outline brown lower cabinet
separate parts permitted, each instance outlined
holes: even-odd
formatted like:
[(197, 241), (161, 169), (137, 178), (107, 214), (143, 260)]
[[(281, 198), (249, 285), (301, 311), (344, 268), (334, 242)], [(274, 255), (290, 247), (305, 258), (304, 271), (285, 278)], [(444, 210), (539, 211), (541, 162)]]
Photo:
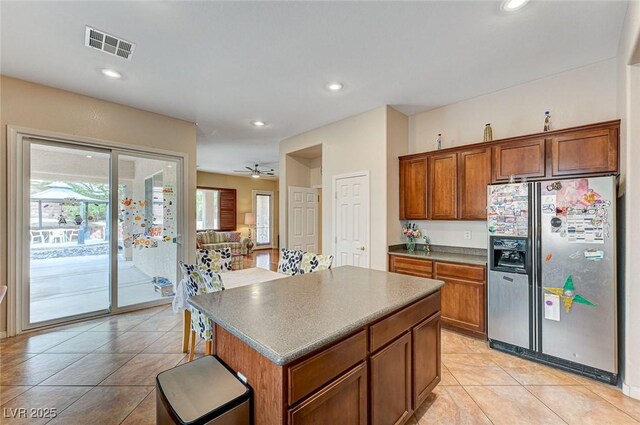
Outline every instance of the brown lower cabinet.
[[(274, 377), (283, 372), (286, 378), (284, 387), (273, 394), (284, 396), (286, 423), (290, 425), (332, 424), (349, 425), (400, 425), (409, 421), (415, 411), (441, 380), (440, 330), (441, 324), (440, 308), (441, 300), (439, 291), (364, 327), (361, 331), (317, 353), (296, 363), (274, 371)], [(217, 340), (230, 338), (230, 334), (216, 326)], [(266, 370), (255, 370), (257, 376), (269, 375)], [(266, 399), (255, 403), (261, 405), (270, 405)]]
[(392, 425), (404, 423), (412, 415), (412, 369), (411, 334), (407, 333), (371, 357), (371, 409), (373, 425)]
[(486, 322), (486, 267), (484, 266), (434, 261), (429, 259), (416, 257), (404, 257), (391, 254), (389, 258), (389, 271), (409, 275), (436, 279), (444, 281), (445, 285), (441, 290), (441, 316), (442, 326), (451, 329), (482, 339), (487, 339)]
[(441, 362), (434, 363), (428, 360), (440, 357), (441, 347), (441, 314), (435, 314), (412, 329), (413, 371), (413, 396), (412, 405), (415, 410), (421, 405), (435, 387), (440, 382), (441, 372)]
[(292, 425), (343, 424), (367, 425), (367, 363), (363, 363), (324, 388), (295, 408), (288, 411), (288, 423)]

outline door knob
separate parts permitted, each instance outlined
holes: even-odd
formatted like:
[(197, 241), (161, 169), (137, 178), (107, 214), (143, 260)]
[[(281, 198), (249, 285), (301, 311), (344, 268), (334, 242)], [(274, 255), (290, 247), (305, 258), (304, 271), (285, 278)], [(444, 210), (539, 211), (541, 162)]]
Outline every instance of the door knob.
[(365, 247), (363, 246), (359, 247), (356, 249), (363, 251), (365, 250)]

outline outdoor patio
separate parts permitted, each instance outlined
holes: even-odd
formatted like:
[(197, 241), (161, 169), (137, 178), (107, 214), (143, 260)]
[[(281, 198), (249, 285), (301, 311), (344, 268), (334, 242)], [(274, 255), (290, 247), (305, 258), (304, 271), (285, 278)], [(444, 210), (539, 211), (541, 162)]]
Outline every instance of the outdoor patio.
[[(109, 308), (109, 257), (106, 253), (101, 255), (65, 256), (55, 258), (31, 259), (31, 322), (34, 323)], [(121, 255), (118, 255), (118, 294), (120, 307), (155, 300), (163, 298), (154, 289), (151, 277), (137, 269), (131, 261), (124, 261)]]

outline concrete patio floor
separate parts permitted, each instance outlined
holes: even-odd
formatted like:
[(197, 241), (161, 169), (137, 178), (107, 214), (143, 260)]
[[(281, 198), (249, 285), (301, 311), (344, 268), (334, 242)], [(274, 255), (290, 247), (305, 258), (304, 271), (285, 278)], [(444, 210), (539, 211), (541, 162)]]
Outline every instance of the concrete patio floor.
[[(109, 305), (109, 255), (91, 255), (85, 256), (63, 257), (31, 260), (31, 305), (30, 318), (32, 323), (36, 323), (79, 314), (108, 309)], [(162, 299), (160, 295), (154, 291), (152, 278), (141, 271), (130, 261), (125, 261), (118, 255), (118, 303), (120, 307)]]

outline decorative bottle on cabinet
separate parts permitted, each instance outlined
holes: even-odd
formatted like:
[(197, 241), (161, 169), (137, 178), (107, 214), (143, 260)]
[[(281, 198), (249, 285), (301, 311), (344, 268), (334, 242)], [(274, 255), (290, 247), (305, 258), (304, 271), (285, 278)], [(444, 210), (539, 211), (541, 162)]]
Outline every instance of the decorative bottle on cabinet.
[(442, 136), (439, 132), (437, 139), (437, 150), (440, 150), (442, 147)]
[(490, 123), (487, 123), (485, 126), (484, 132), (484, 136), (483, 138), (484, 142), (487, 142), (492, 141), (493, 138), (492, 133), (492, 129)]
[(545, 111), (544, 127), (543, 131), (546, 132), (546, 131), (550, 131), (551, 125), (551, 118), (550, 113), (549, 111)]

